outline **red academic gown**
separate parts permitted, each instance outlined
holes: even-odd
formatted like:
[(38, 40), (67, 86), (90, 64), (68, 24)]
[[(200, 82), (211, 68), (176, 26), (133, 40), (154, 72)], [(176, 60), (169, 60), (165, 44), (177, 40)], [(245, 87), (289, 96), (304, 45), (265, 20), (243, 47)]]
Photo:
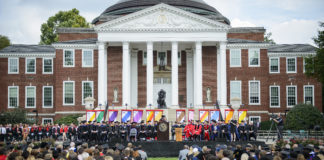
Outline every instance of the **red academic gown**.
[(210, 126), (206, 124), (204, 126), (204, 139), (209, 141), (210, 140), (209, 129)]
[(198, 136), (200, 135), (202, 130), (202, 126), (200, 125), (195, 125), (193, 129), (194, 129), (194, 134)]
[(193, 124), (189, 124), (187, 125), (186, 125), (184, 130), (186, 137), (187, 138), (193, 137), (192, 136), (194, 133), (194, 125)]

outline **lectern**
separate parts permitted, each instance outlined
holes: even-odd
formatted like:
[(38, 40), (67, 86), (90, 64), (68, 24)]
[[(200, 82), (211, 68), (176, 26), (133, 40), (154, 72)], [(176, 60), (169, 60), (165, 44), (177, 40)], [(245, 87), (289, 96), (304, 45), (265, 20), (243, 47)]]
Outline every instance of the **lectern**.
[(176, 141), (178, 141), (176, 142), (182, 141), (182, 128), (175, 128)]
[(169, 139), (169, 123), (167, 122), (162, 122), (164, 121), (160, 122), (159, 121), (157, 128), (157, 140), (160, 141), (168, 141)]

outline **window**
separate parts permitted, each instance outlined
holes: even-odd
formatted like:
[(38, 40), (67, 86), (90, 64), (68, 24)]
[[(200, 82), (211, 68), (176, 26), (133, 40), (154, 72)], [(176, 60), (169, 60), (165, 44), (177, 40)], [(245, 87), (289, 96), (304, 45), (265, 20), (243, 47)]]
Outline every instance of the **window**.
[(249, 122), (261, 122), (261, 117), (259, 116), (249, 116)]
[(146, 65), (147, 63), (147, 52), (143, 52), (143, 65)]
[(287, 107), (294, 107), (292, 106), (296, 105), (297, 101), (297, 87), (295, 86), (287, 86)]
[(278, 86), (270, 86), (270, 107), (280, 107), (280, 87)]
[(231, 100), (233, 98), (240, 98), (241, 100), (241, 81), (230, 81), (230, 96)]
[(304, 88), (304, 103), (306, 104), (310, 104), (314, 105), (314, 86), (312, 85), (305, 85)]
[(82, 55), (82, 67), (93, 67), (93, 50), (83, 50)]
[(90, 97), (94, 98), (93, 95), (93, 81), (83, 81), (82, 84), (82, 96), (83, 94), (82, 98), (82, 102), (83, 106), (85, 104), (84, 99), (88, 97)]
[(260, 65), (260, 49), (249, 49), (249, 67), (259, 67)]
[(36, 87), (34, 86), (26, 86), (26, 94), (25, 98), (26, 97), (25, 99), (26, 103), (25, 101), (26, 108), (36, 108)]
[[(166, 66), (167, 64), (167, 56), (166, 52), (158, 52), (157, 61), (157, 65), (161, 65)], [(162, 61), (163, 64), (161, 64)]]
[(8, 86), (8, 108), (14, 108), (18, 107), (19, 103), (19, 87), (17, 86)]
[(239, 49), (231, 49), (230, 52), (230, 67), (241, 67), (241, 50)]
[(36, 59), (34, 58), (26, 58), (26, 73), (35, 74), (36, 72)]
[(53, 72), (53, 59), (51, 58), (43, 58), (43, 74), (52, 74)]
[(53, 106), (53, 87), (51, 86), (44, 86), (43, 89), (43, 108), (52, 108)]
[(181, 63), (181, 52), (182, 51), (178, 52), (178, 64), (180, 67)]
[(249, 81), (249, 104), (252, 105), (260, 105), (260, 81)]
[(287, 73), (296, 73), (296, 58), (287, 58)]
[(269, 62), (270, 66), (270, 73), (280, 73), (280, 62), (279, 58), (270, 58), (270, 64)]
[(8, 58), (8, 73), (11, 74), (18, 74), (19, 72), (19, 58)]
[(74, 81), (64, 81), (63, 84), (63, 96), (64, 94), (63, 101), (63, 105), (74, 105), (74, 99), (75, 94), (74, 90), (75, 92), (74, 88), (75, 90), (74, 85)]
[(42, 118), (42, 124), (44, 125), (49, 123), (52, 124), (53, 122), (53, 118)]
[(63, 64), (64, 67), (74, 67), (74, 50), (64, 50), (63, 61), (64, 61)]

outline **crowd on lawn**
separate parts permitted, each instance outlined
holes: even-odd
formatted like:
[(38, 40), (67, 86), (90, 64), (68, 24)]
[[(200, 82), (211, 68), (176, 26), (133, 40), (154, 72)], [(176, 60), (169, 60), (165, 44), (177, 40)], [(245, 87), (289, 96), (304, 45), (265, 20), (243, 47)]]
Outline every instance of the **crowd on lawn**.
[(292, 144), (294, 145), (287, 144), (281, 147), (275, 144), (273, 145), (258, 146), (247, 143), (247, 144), (243, 146), (239, 145), (218, 145), (214, 148), (207, 146), (203, 146), (202, 148), (197, 145), (189, 146), (185, 145), (183, 150), (179, 151), (179, 160), (324, 160), (324, 144), (319, 145), (315, 145), (309, 144), (304, 146), (301, 144)]
[(133, 146), (132, 142), (125, 146), (118, 143), (114, 146), (111, 147), (106, 144), (102, 145), (91, 145), (87, 143), (83, 143), (77, 146), (74, 142), (72, 142), (66, 146), (66, 143), (60, 144), (51, 144), (51, 142), (32, 143), (22, 142), (19, 144), (17, 142), (10, 144), (1, 144), (0, 151), (0, 160), (147, 160), (147, 152), (143, 151), (141, 146)]

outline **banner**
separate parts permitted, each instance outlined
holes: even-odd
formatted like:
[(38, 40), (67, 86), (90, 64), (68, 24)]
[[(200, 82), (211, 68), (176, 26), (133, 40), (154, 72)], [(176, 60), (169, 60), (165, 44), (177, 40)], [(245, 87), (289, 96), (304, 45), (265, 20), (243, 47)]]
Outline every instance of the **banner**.
[(131, 121), (132, 111), (130, 110), (122, 110), (121, 115), (121, 121), (122, 123), (126, 123), (127, 121)]
[(188, 113), (188, 119), (189, 123), (190, 121), (194, 120), (194, 112), (196, 111), (192, 110), (189, 110)]
[(199, 113), (200, 122), (209, 121), (209, 111), (205, 110), (200, 110)]
[(218, 110), (211, 110), (210, 113), (210, 119), (212, 120), (216, 120), (216, 122), (218, 122), (220, 117), (219, 114), (220, 116), (220, 111)]
[(91, 122), (95, 120), (96, 118), (96, 112), (94, 111), (87, 111), (86, 114), (86, 120), (87, 122), (91, 121)]
[(247, 115), (247, 110), (238, 110), (238, 113), (239, 121), (238, 121), (240, 124), (243, 119), (244, 121)]
[(96, 114), (96, 121), (100, 123), (101, 122), (104, 120), (104, 111), (97, 111)]
[(144, 110), (134, 110), (133, 113), (133, 122), (140, 123), (142, 121), (143, 111)]
[(155, 116), (154, 120), (156, 121), (160, 121), (161, 117), (162, 119), (163, 111), (155, 111), (154, 118)]
[(185, 110), (177, 110), (176, 113), (176, 122), (181, 122), (182, 123), (185, 119)]
[[(146, 115), (147, 119), (146, 117), (146, 122), (151, 122), (153, 119), (154, 115), (154, 111), (148, 111), (147, 109), (146, 113), (147, 117)], [(153, 122), (152, 121), (152, 123), (153, 123)]]
[(228, 123), (231, 119), (232, 121), (234, 110), (225, 110), (225, 123)]
[(115, 122), (117, 118), (118, 112), (118, 110), (109, 110), (108, 113), (109, 118), (109, 122)]

